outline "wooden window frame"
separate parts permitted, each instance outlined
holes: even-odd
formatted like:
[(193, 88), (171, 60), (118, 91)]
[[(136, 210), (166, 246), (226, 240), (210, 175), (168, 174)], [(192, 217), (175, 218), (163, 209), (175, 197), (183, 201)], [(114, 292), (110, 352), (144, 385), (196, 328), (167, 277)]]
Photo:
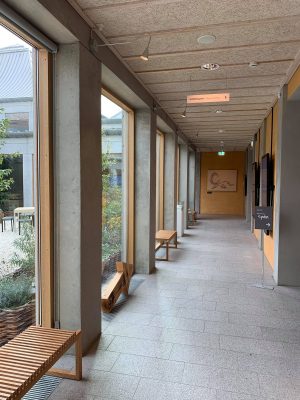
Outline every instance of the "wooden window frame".
[(177, 143), (176, 156), (176, 188), (177, 206), (179, 202), (180, 182), (180, 145), (181, 144)]
[(128, 162), (127, 169), (128, 167), (127, 186), (128, 184), (127, 191), (128, 196), (127, 203), (127, 249), (127, 257), (126, 262), (135, 266), (135, 132), (134, 111), (131, 107), (118, 97), (109, 90), (102, 86), (101, 94), (110, 100), (121, 108), (128, 113), (128, 137), (127, 141), (128, 145)]
[(40, 300), (40, 322), (43, 327), (54, 327), (54, 190), (53, 167), (53, 56), (46, 49), (41, 49), (37, 51), (37, 63), (38, 67), (37, 86), (37, 154), (38, 164), (36, 173), (39, 201), (38, 203), (39, 207), (38, 217), (39, 225), (39, 239), (38, 260), (40, 276), (40, 288), (39, 292)]
[(158, 185), (159, 192), (158, 205), (158, 230), (163, 230), (164, 228), (164, 191), (165, 169), (165, 134), (157, 129), (157, 133), (159, 141), (159, 151), (158, 158), (159, 156), (159, 161), (158, 166), (159, 164)]
[(35, 40), (20, 29), (3, 18), (0, 18), (0, 24), (12, 33), (32, 46), (35, 52), (35, 61), (33, 70), (35, 83), (34, 99), (35, 103), (35, 114), (36, 152), (35, 157), (36, 161), (34, 164), (36, 180), (36, 191), (33, 198), (37, 198), (36, 215), (37, 230), (36, 245), (36, 257), (38, 272), (38, 291), (36, 295), (36, 303), (38, 306), (38, 318), (37, 323), (46, 327), (52, 327), (54, 323), (54, 238), (53, 232), (54, 224), (53, 195), (54, 191), (53, 180), (53, 143), (52, 139), (53, 133), (53, 56)]

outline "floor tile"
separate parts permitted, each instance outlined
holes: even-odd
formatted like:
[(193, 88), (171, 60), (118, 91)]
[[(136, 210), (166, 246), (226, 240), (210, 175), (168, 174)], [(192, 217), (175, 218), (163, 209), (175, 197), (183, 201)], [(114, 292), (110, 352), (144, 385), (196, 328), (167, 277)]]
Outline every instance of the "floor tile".
[(205, 321), (205, 327), (204, 331), (210, 333), (220, 334), (230, 336), (246, 337), (253, 338), (258, 338), (263, 339), (262, 328), (254, 326), (250, 326), (239, 324), (234, 324), (219, 322), (209, 321)]
[(117, 336), (110, 345), (108, 349), (110, 351), (118, 352), (122, 353), (140, 355), (152, 357), (157, 357), (167, 359), (169, 358), (173, 345), (172, 343), (161, 342), (125, 337)]
[(193, 395), (194, 389), (193, 387), (181, 384), (172, 383), (166, 382), (162, 382), (157, 380), (153, 380), (142, 378), (136, 392), (134, 396), (134, 400), (166, 400), (170, 399), (175, 400), (191, 400)]
[(274, 342), (263, 340), (259, 340), (248, 338), (237, 337), (231, 336), (226, 336), (220, 335), (220, 348), (222, 349), (236, 351), (240, 352), (257, 354), (272, 355), (278, 357), (285, 357), (287, 353), (286, 352), (281, 342)]
[(161, 336), (162, 332), (162, 328), (152, 326), (142, 327), (138, 326), (134, 324), (122, 323), (116, 323), (113, 321), (106, 330), (106, 333), (112, 336), (123, 336), (136, 338), (154, 340), (158, 340)]
[(168, 381), (177, 382), (181, 383), (184, 367), (184, 363), (182, 362), (171, 361), (157, 358), (152, 358), (148, 357), (125, 354), (121, 354), (114, 366), (112, 370), (114, 372), (138, 376), (146, 378)]
[(154, 326), (166, 328), (171, 328), (178, 329), (186, 331), (190, 331), (203, 332), (204, 330), (204, 322), (205, 321), (192, 319), (175, 317), (161, 316), (155, 316), (150, 323), (150, 326)]
[(220, 348), (219, 340), (219, 336), (214, 334), (197, 332), (187, 331), (172, 329), (167, 328), (163, 330), (160, 340), (163, 341), (172, 343), (183, 344), (193, 346), (207, 347), (214, 348)]

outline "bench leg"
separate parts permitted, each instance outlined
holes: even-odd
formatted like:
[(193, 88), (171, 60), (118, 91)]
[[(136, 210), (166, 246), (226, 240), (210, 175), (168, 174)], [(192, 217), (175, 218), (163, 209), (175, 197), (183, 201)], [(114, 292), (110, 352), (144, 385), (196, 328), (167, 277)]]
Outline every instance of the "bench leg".
[(79, 380), (83, 379), (82, 378), (82, 347), (81, 336), (81, 332), (77, 332), (77, 339), (75, 343), (75, 371), (69, 371), (61, 369), (52, 368), (45, 374), (58, 377), (66, 379)]
[(167, 241), (166, 244), (166, 261), (168, 261), (169, 257), (169, 241)]

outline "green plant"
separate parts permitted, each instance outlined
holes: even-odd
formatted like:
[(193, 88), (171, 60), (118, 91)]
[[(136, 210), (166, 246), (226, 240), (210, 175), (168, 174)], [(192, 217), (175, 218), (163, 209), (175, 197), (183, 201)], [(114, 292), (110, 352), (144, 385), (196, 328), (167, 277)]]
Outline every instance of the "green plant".
[[(14, 182), (13, 178), (11, 177), (12, 171), (11, 169), (6, 168), (2, 168), (2, 166), (6, 157), (5, 155), (0, 152), (0, 201), (3, 196), (4, 196), (5, 192), (7, 192), (11, 187)], [(3, 146), (5, 142), (6, 134), (9, 123), (8, 119), (1, 119), (0, 122), (0, 151)], [(0, 114), (3, 114), (4, 110), (0, 108)]]
[(15, 266), (21, 269), (23, 273), (32, 278), (35, 274), (35, 240), (34, 229), (30, 223), (23, 223), (21, 236), (14, 240), (14, 246), (17, 251), (15, 251), (10, 261)]
[(11, 277), (7, 277), (0, 280), (0, 310), (6, 309), (10, 309), (18, 307), (23, 305), (27, 303), (31, 300), (33, 296), (32, 291), (32, 279), (24, 276), (20, 276), (15, 279)]
[(121, 250), (122, 236), (122, 188), (116, 184), (112, 184), (113, 178), (113, 171), (117, 163), (116, 159), (108, 152), (102, 154), (102, 261), (117, 253)]

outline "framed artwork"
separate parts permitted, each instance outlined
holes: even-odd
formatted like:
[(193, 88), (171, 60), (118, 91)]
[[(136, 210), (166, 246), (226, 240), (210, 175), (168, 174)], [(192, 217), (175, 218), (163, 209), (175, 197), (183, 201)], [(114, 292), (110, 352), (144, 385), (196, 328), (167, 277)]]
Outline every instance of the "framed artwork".
[(237, 170), (208, 170), (207, 181), (207, 192), (235, 192), (237, 189)]

